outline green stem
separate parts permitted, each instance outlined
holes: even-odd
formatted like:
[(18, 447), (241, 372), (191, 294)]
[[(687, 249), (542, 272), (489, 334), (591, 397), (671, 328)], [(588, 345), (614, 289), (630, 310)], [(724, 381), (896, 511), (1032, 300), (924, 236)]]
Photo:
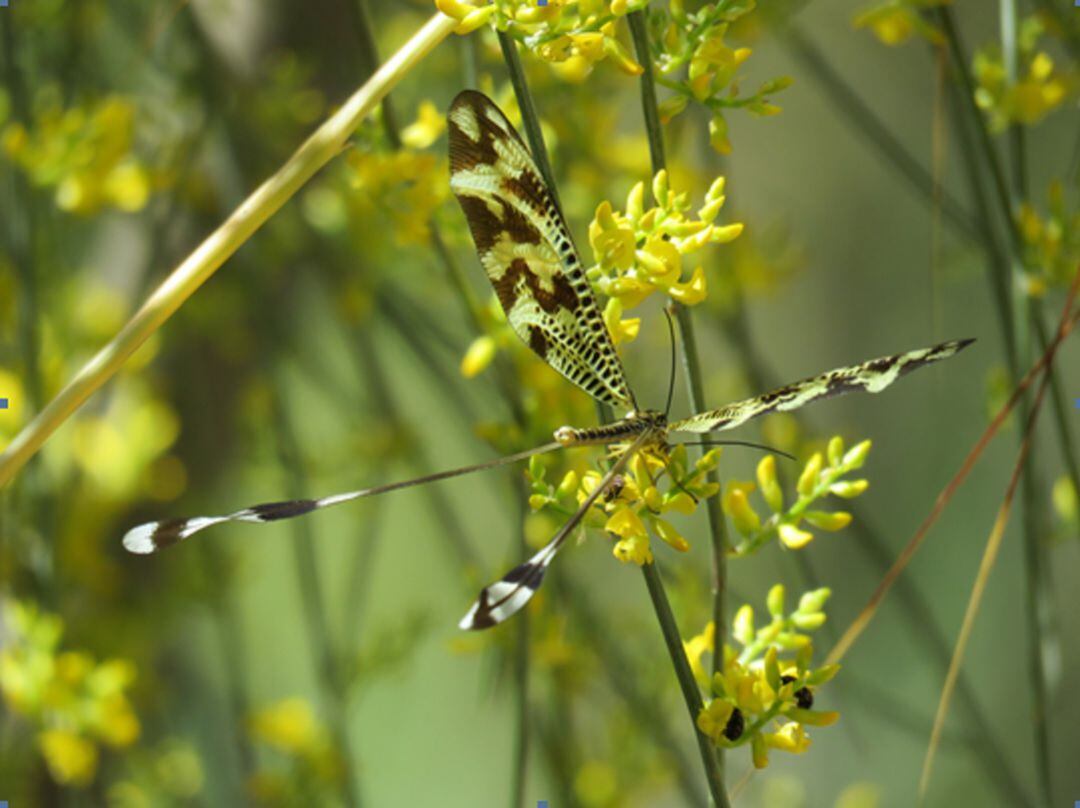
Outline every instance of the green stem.
[(528, 87), (515, 40), (507, 32), (499, 32), (498, 39), (519, 107), (526, 136), (534, 160), (556, 205), (560, 207), (557, 187), (534, 101)]
[[(511, 806), (524, 806), (530, 729), (529, 714), (530, 623), (528, 613), (518, 614), (517, 634), (515, 640), (514, 667), (516, 728), (514, 750), (514, 765), (511, 783)], [(516, 43), (506, 31), (500, 31), (497, 36), (516, 96), (533, 157), (557, 205), (558, 195), (535, 105), (528, 88)], [(520, 557), (525, 558), (530, 554), (523, 529), (519, 534)], [(525, 426), (524, 411), (519, 405), (515, 405), (515, 415), (521, 427)], [(527, 507), (523, 499), (522, 510)]]
[[(974, 102), (974, 84), (951, 10), (937, 7), (936, 13), (952, 56), (955, 72), (961, 83), (965, 109), (973, 127), (985, 163), (989, 167), (1001, 214), (1005, 221), (1009, 247), (1008, 258), (1012, 276), (1013, 308), (1017, 325), (1012, 354), (1022, 361), (1029, 356), (1033, 323), (1042, 317), (1034, 301), (1027, 298), (1023, 262), (1023, 246), (1015, 215), (1021, 201), (1020, 190), (1026, 182), (1022, 138), (1014, 130), (1010, 139), (1014, 175), (1012, 185), (1008, 182), (984, 119)], [(1051, 778), (1046, 704), (1047, 700), (1043, 650), (1049, 638), (1044, 619), (1053, 611), (1046, 594), (1046, 566), (1040, 539), (1042, 533), (1038, 509), (1036, 469), (1029, 459), (1024, 469), (1021, 489), (1025, 554), (1026, 616), (1028, 631), (1028, 654), (1032, 692), (1034, 745), (1041, 803), (1048, 806), (1050, 802)], [(1014, 0), (1001, 0), (1002, 41), (1007, 81), (1015, 83), (1017, 76), (1017, 20)], [(1020, 416), (1026, 424), (1032, 415), (1030, 395), (1021, 400)], [(1049, 381), (1056, 375), (1049, 366), (1046, 372)]]
[(707, 798), (700, 790), (696, 767), (681, 751), (678, 740), (669, 728), (669, 721), (662, 704), (651, 694), (642, 690), (641, 681), (634, 673), (634, 661), (625, 654), (617, 641), (619, 634), (616, 628), (603, 624), (602, 619), (590, 599), (587, 589), (579, 587), (564, 575), (563, 585), (575, 607), (574, 622), (582, 627), (598, 657), (604, 661), (604, 668), (614, 689), (627, 705), (628, 711), (653, 737), (656, 747), (661, 753), (672, 757), (672, 765), (684, 795), (692, 806), (707, 806)]
[(710, 740), (698, 730), (696, 723), (698, 716), (704, 708), (700, 692), (692, 672), (658, 569), (653, 561), (642, 566), (643, 575), (662, 633), (689, 715), (705, 770), (708, 787), (716, 808), (731, 808), (724, 787), (719, 755)]
[[(966, 676), (961, 672), (957, 681), (957, 698), (976, 740), (972, 747), (989, 779), (993, 781), (1011, 805), (1022, 806), (1031, 804), (1013, 770), (1011, 763), (995, 740), (995, 736)], [(907, 578), (902, 576), (897, 581), (894, 590), (902, 605), (899, 611), (915, 629), (915, 638), (924, 641), (940, 671), (946, 671), (950, 662), (951, 649), (931, 606)], [(782, 381), (770, 368), (766, 359), (758, 355), (749, 333), (749, 327), (741, 307), (736, 307), (734, 315), (724, 318), (725, 335), (735, 347), (742, 371), (750, 380), (754, 389), (765, 390), (777, 387)], [(853, 503), (849, 508), (854, 516), (851, 527), (856, 543), (883, 574), (894, 562), (894, 552), (858, 506)]]
[[(360, 805), (354, 770), (354, 760), (345, 720), (347, 701), (340, 663), (332, 638), (328, 618), (322, 596), (323, 588), (319, 572), (313, 532), (310, 522), (300, 519), (292, 521), (292, 543), (294, 555), (294, 569), (300, 593), (301, 605), (306, 625), (306, 633), (312, 649), (324, 715), (344, 770), (342, 798), (348, 808), (355, 808)], [(298, 498), (304, 496), (304, 485), (300, 467), (300, 454), (295, 435), (286, 413), (278, 405), (276, 412), (280, 466), (285, 470), (291, 495)]]
[(941, 211), (952, 226), (969, 241), (978, 241), (978, 229), (963, 205), (944, 189), (937, 188), (933, 177), (851, 87), (841, 74), (832, 67), (825, 56), (797, 26), (792, 25), (785, 31), (782, 39), (794, 55), (817, 81), (836, 106), (911, 186), (930, 202), (939, 202)]
[[(235, 589), (228, 588), (211, 596), (210, 607), (214, 615), (215, 637), (219, 644), (219, 651), (225, 666), (225, 686), (230, 722), (239, 759), (240, 786), (237, 790), (238, 803), (242, 801), (246, 785), (255, 771), (255, 753), (245, 728), (250, 708), (246, 687), (246, 661), (244, 639), (241, 621), (232, 596)], [(215, 580), (226, 565), (220, 545), (214, 542), (200, 542), (196, 554), (207, 581)]]
[[(642, 104), (654, 175), (666, 168), (665, 151), (652, 71), (652, 62), (644, 11), (638, 10), (628, 16), (638, 62), (643, 66), (641, 81)], [(723, 649), (727, 623), (725, 605), (727, 582), (726, 560), (729, 543), (726, 525), (717, 496), (706, 499), (706, 510), (709, 518), (713, 565), (713, 621), (716, 635), (713, 672), (721, 671), (723, 663)], [(692, 412), (705, 412), (704, 386), (694, 325), (689, 308), (673, 302), (671, 306), (679, 325), (682, 363), (689, 393)], [(713, 469), (707, 476), (708, 481), (720, 486), (719, 475)]]
[[(1050, 583), (1046, 571), (1046, 561), (1040, 538), (1043, 534), (1037, 494), (1038, 485), (1034, 460), (1028, 452), (1021, 482), (1025, 544), (1026, 609), (1029, 673), (1032, 684), (1034, 746), (1038, 793), (1045, 808), (1052, 804), (1053, 781), (1050, 757), (1044, 648), (1054, 639), (1049, 620), (1053, 605), (1045, 594)], [(1019, 77), (1018, 17), (1016, 0), (999, 0), (1002, 48), (1007, 84), (1015, 86)], [(1027, 195), (1027, 171), (1023, 125), (1013, 123), (1008, 129), (1010, 165), (1012, 172), (1009, 202), (1011, 211), (1017, 210)], [(1026, 315), (1023, 324), (1028, 334), (1032, 328), (1041, 333), (1041, 312), (1034, 298), (1027, 297)], [(1031, 404), (1026, 396), (1020, 413), (1024, 423), (1029, 423)], [(1022, 255), (1018, 248), (1015, 257), (1018, 277), (1022, 279)], [(1045, 381), (1057, 386), (1057, 376), (1048, 367)], [(1030, 337), (1025, 334), (1025, 341), (1030, 343)], [(1035, 434), (1028, 439), (1035, 441)]]

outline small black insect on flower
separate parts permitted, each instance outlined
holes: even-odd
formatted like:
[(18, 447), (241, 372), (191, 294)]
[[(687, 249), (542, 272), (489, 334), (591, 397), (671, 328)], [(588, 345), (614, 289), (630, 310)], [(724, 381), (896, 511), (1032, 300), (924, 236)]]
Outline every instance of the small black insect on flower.
[[(797, 706), (801, 709), (811, 709), (814, 702), (813, 694), (808, 687), (804, 686), (795, 691), (794, 694)], [(795, 676), (785, 675), (781, 677), (781, 684), (787, 684), (796, 681)]]
[(729, 741), (737, 741), (742, 735), (745, 728), (745, 720), (742, 711), (736, 707), (732, 712), (724, 729), (723, 734)]

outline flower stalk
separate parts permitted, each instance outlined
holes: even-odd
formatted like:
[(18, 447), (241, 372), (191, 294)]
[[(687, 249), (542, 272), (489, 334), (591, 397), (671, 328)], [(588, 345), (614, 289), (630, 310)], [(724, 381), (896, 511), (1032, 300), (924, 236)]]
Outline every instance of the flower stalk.
[(179, 309), (186, 300), (315, 174), (342, 151), (356, 127), (379, 104), (389, 91), (458, 25), (453, 19), (438, 12), (408, 40), (378, 71), (298, 148), (285, 164), (250, 195), (242, 204), (167, 277), (111, 342), (107, 343), (13, 440), (0, 456), (0, 487), (8, 483), (20, 469), (73, 413), (120, 369), (129, 357)]
[(704, 706), (699, 688), (692, 672), (681, 637), (668, 600), (661, 577), (655, 562), (642, 564), (642, 572), (662, 633), (690, 718), (705, 770), (708, 787), (716, 808), (730, 808), (723, 782), (723, 773), (719, 755), (709, 740), (697, 727), (697, 719)]

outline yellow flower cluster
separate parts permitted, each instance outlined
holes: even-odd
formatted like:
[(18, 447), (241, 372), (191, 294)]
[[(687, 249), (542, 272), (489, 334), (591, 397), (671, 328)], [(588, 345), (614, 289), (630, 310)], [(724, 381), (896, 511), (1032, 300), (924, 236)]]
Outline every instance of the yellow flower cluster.
[[(841, 437), (832, 437), (824, 454), (816, 452), (803, 468), (796, 486), (796, 498), (791, 506), (785, 507), (783, 491), (777, 478), (774, 456), (768, 455), (759, 462), (757, 469), (757, 484), (747, 481), (730, 481), (722, 499), (722, 507), (743, 539), (733, 549), (734, 555), (746, 555), (759, 549), (775, 535), (790, 549), (802, 548), (814, 538), (814, 534), (802, 527), (803, 522), (820, 530), (839, 531), (850, 523), (852, 516), (844, 511), (828, 512), (809, 509), (815, 502), (830, 494), (847, 499), (857, 497), (868, 488), (866, 479), (846, 480), (841, 478), (863, 466), (871, 445), (871, 441), (863, 441), (846, 452)], [(764, 521), (750, 503), (749, 494), (758, 489), (762, 498), (772, 513)]]
[(152, 188), (150, 172), (133, 151), (135, 109), (132, 102), (119, 96), (110, 96), (87, 106), (62, 107), (58, 90), (50, 89), (42, 92), (36, 100), (32, 125), (28, 128), (21, 122), (10, 122), (0, 133), (0, 147), (5, 155), (24, 170), (34, 186), (54, 189), (55, 203), (61, 210), (88, 216), (108, 205), (127, 212), (137, 212), (147, 204)]
[[(445, 157), (423, 151), (433, 145), (445, 131), (445, 118), (431, 101), (424, 101), (419, 106), (416, 119), (401, 130), (401, 147), (395, 148), (388, 144), (381, 125), (371, 122), (358, 132), (352, 148), (346, 155), (343, 174), (344, 182), (325, 181), (313, 186), (303, 197), (304, 216), (312, 226), (329, 234), (349, 233), (370, 243), (370, 233), (385, 234), (388, 226), (397, 245), (428, 245), (431, 237), (431, 223), (436, 212), (447, 197)], [(357, 301), (347, 296), (346, 303), (354, 313), (362, 308)]]
[[(833, 677), (839, 669), (836, 665), (812, 669), (813, 645), (805, 631), (813, 631), (825, 622), (823, 607), (830, 593), (826, 588), (803, 594), (795, 611), (785, 615), (785, 589), (779, 583), (770, 590), (766, 602), (772, 620), (760, 628), (755, 628), (752, 608), (748, 604), (741, 607), (734, 618), (732, 636), (744, 649), (738, 653), (725, 644), (723, 669), (713, 676), (710, 683), (714, 698), (708, 701), (697, 718), (697, 727), (717, 745), (728, 748), (750, 744), (755, 768), (765, 768), (770, 749), (800, 754), (811, 746), (805, 726), (828, 726), (839, 718), (836, 712), (813, 710), (814, 691)], [(714, 650), (715, 627), (710, 622), (702, 634), (684, 644), (700, 682), (704, 677), (700, 656)], [(779, 654), (794, 652), (794, 657), (782, 659)]]
[(172, 737), (150, 749), (140, 748), (133, 750), (125, 755), (126, 777), (110, 784), (107, 794), (109, 808), (148, 808), (152, 806), (168, 806), (196, 802), (203, 789), (206, 778), (202, 763), (196, 751), (189, 743)]
[[(752, 95), (742, 96), (739, 91), (739, 69), (753, 53), (749, 47), (731, 47), (726, 42), (729, 26), (753, 10), (754, 2), (736, 3), (722, 2), (705, 4), (689, 14), (680, 0), (675, 0), (664, 12), (658, 9), (653, 15), (653, 30), (659, 34), (652, 44), (657, 56), (658, 82), (675, 93), (661, 104), (661, 118), (666, 122), (681, 113), (691, 101), (704, 105), (713, 114), (710, 123), (710, 140), (716, 151), (727, 154), (731, 151), (724, 109), (743, 108), (759, 116), (777, 115), (781, 109), (770, 101), (771, 96), (791, 85), (791, 78), (781, 77), (766, 82)], [(685, 78), (675, 78), (685, 67)]]
[[(583, 522), (586, 526), (604, 530), (616, 539), (612, 554), (622, 562), (642, 565), (653, 562), (650, 536), (655, 535), (679, 552), (689, 550), (689, 544), (674, 525), (662, 515), (673, 513), (691, 515), (703, 499), (719, 494), (719, 487), (705, 478), (719, 461), (720, 449), (714, 449), (693, 463), (689, 461), (686, 448), (680, 445), (671, 450), (666, 457), (654, 452), (639, 451), (628, 465), (627, 470), (597, 501)], [(545, 481), (545, 466), (535, 457), (528, 470), (532, 491), (529, 502), (534, 512), (546, 509), (567, 516), (573, 514), (600, 482), (602, 474), (594, 469), (579, 475), (573, 471), (568, 472), (556, 486)]]
[(462, 0), (436, 0), (436, 6), (444, 13), (459, 20), (458, 33), (469, 33), (489, 24), (501, 31), (507, 31), (541, 59), (557, 66), (559, 75), (568, 80), (582, 81), (598, 62), (610, 57), (617, 67), (631, 75), (639, 75), (642, 70), (618, 35), (617, 26), (619, 20), (630, 12), (647, 5), (646, 0), (550, 0), (542, 6), (534, 0), (496, 0), (490, 3), (466, 2)]
[(1056, 180), (1050, 186), (1046, 215), (1042, 216), (1031, 202), (1022, 202), (1017, 215), (1018, 227), (1025, 246), (1024, 264), (1027, 271), (1028, 295), (1041, 296), (1051, 287), (1067, 287), (1075, 276), (1080, 259), (1080, 208), (1070, 208), (1061, 182)]
[(59, 617), (40, 613), (34, 605), (26, 602), (9, 601), (4, 604), (5, 644), (0, 654), (0, 692), (9, 711), (25, 718), (35, 729), (37, 745), (54, 780), (60, 784), (83, 788), (92, 782), (97, 771), (100, 745), (123, 749), (133, 744), (140, 735), (140, 724), (125, 693), (135, 678), (135, 669), (129, 661), (117, 659), (99, 663), (82, 651), (61, 651), (59, 647), (63, 629)]
[(310, 704), (301, 698), (288, 698), (264, 707), (253, 714), (248, 721), (248, 732), (254, 740), (273, 750), (285, 759), (285, 769), (264, 769), (255, 773), (248, 785), (252, 795), (259, 804), (278, 806), (304, 804), (322, 790), (328, 798), (340, 783), (344, 770), (340, 756), (330, 740), (329, 733), (316, 717)]
[(615, 211), (607, 200), (601, 203), (589, 228), (589, 239), (597, 265), (588, 271), (589, 279), (602, 294), (610, 298), (604, 314), (616, 342), (634, 338), (640, 322), (621, 320), (622, 312), (637, 306), (654, 293), (663, 292), (673, 301), (686, 305), (696, 305), (706, 298), (707, 287), (703, 268), (698, 264), (686, 279), (683, 260), (710, 244), (730, 242), (742, 233), (743, 224), (716, 224), (716, 219), (725, 201), (723, 177), (716, 178), (706, 194), (704, 203), (693, 219), (687, 215), (690, 208), (688, 193), (676, 193), (670, 186), (667, 171), (660, 171), (652, 182), (653, 207), (644, 208), (645, 183), (636, 184), (628, 195), (624, 212)]
[(921, 9), (948, 4), (951, 0), (887, 0), (864, 10), (857, 14), (853, 21), (854, 28), (868, 28), (884, 45), (897, 46), (905, 43), (917, 35), (931, 43), (938, 44), (944, 41), (941, 32), (923, 18)]
[(973, 72), (978, 85), (975, 92), (975, 102), (986, 113), (992, 130), (999, 131), (1011, 124), (1031, 125), (1037, 123), (1054, 110), (1062, 106), (1068, 96), (1075, 92), (1076, 79), (1057, 68), (1049, 54), (1037, 46), (1043, 31), (1042, 23), (1036, 16), (1023, 20), (1018, 41), (1022, 74), (1017, 77), (1015, 82), (1009, 82), (999, 49), (995, 47), (983, 48), (976, 52), (973, 62)]

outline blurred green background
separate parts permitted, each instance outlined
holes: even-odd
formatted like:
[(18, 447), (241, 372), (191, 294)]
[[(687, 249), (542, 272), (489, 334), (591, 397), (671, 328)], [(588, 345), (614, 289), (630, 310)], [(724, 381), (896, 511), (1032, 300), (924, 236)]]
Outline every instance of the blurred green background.
[[(520, 558), (522, 470), (516, 467), (362, 502), (292, 523), (224, 526), (159, 556), (129, 556), (118, 540), (132, 524), (165, 516), (229, 512), (252, 502), (328, 494), (467, 464), (540, 443), (561, 422), (592, 423), (592, 404), (515, 344), (486, 313), (498, 359), (472, 379), (458, 368), (479, 333), (463, 310), (448, 260), (486, 308), (489, 292), (449, 188), (440, 119), (453, 96), (474, 79), (504, 106), (513, 99), (494, 35), (489, 30), (446, 40), (391, 95), (402, 148), (389, 141), (383, 117), (365, 123), (351, 145), (239, 251), (0, 494), (0, 691), (0, 797), (15, 805), (506, 805), (511, 794), (518, 715), (514, 676), (516, 621), (480, 637), (455, 628), (478, 588)], [(891, 48), (884, 43), (929, 4), (897, 2), (879, 8), (878, 27), (852, 25), (867, 3), (764, 4), (731, 27), (729, 42), (754, 49), (739, 71), (744, 91), (782, 74), (793, 77), (775, 117), (728, 111), (730, 155), (709, 147), (707, 115), (693, 105), (665, 129), (673, 180), (697, 202), (717, 174), (728, 177), (723, 222), (745, 222), (742, 238), (702, 252), (710, 298), (692, 310), (713, 405), (836, 366), (961, 336), (980, 338), (966, 353), (875, 396), (851, 396), (742, 430), (736, 437), (769, 442), (806, 459), (832, 435), (874, 441), (854, 525), (793, 552), (774, 542), (755, 557), (730, 561), (729, 611), (746, 602), (762, 613), (769, 586), (832, 588), (828, 624), (815, 635), (822, 656), (861, 608), (1009, 391), (1001, 326), (988, 279), (986, 243), (952, 222), (929, 184), (935, 176), (967, 221), (977, 221), (964, 129), (953, 114), (941, 47), (923, 31)], [(0, 324), (0, 445), (8, 443), (178, 263), (434, 10), (425, 2), (153, 2), (14, 0), (0, 12), (2, 38)], [(599, 530), (558, 560), (530, 620), (529, 752), (524, 805), (684, 805), (672, 760), (681, 755), (705, 799), (692, 733), (637, 569), (615, 562)], [(804, 755), (775, 755), (734, 800), (744, 806), (912, 805), (947, 661), (1015, 455), (1021, 425), (1015, 416), (952, 501), (923, 548), (815, 706), (842, 713)], [(978, 715), (954, 701), (926, 804), (1004, 805), (1047, 804), (1035, 761), (1023, 507), (1017, 503), (962, 669)], [(603, 198), (619, 208), (633, 184), (651, 177), (637, 81), (605, 59), (574, 81), (525, 52), (530, 86), (544, 124), (567, 218), (589, 264), (588, 224)], [(1080, 798), (1078, 652), (1080, 541), (1057, 428), (1047, 403), (1037, 430), (1029, 506), (1043, 616), (1051, 797), (1057, 806)], [(1024, 286), (1054, 328), (1077, 257), (1077, 9), (1020, 2), (1020, 16), (1041, 12), (1044, 29), (1022, 64), (1049, 53), (1062, 96), (1023, 125), (1030, 241)], [(707, 520), (702, 512), (678, 523), (693, 546), (686, 555), (654, 542), (683, 637), (699, 634), (710, 616)], [(641, 335), (621, 350), (641, 404), (662, 406), (671, 347), (656, 301), (639, 308)], [(962, 1), (949, 8), (969, 52), (995, 60), (999, 4)], [(1066, 341), (1057, 362), (1072, 434), (1080, 427), (1080, 348)], [(500, 363), (521, 377), (527, 428), (516, 427), (497, 379)], [(759, 453), (731, 447), (722, 456), (721, 479), (753, 480)], [(1047, 260), (1034, 224), (1057, 222), (1060, 250)], [(751, 768), (745, 746), (726, 755), (729, 786)], [(925, 172), (913, 182), (893, 160), (898, 146)], [(628, 686), (642, 696), (647, 715), (620, 696)], [(583, 468), (596, 457), (578, 450), (562, 461)], [(1008, 165), (1008, 133), (991, 134)], [(688, 408), (680, 378), (673, 413)], [(872, 116), (895, 143), (865, 127)]]

